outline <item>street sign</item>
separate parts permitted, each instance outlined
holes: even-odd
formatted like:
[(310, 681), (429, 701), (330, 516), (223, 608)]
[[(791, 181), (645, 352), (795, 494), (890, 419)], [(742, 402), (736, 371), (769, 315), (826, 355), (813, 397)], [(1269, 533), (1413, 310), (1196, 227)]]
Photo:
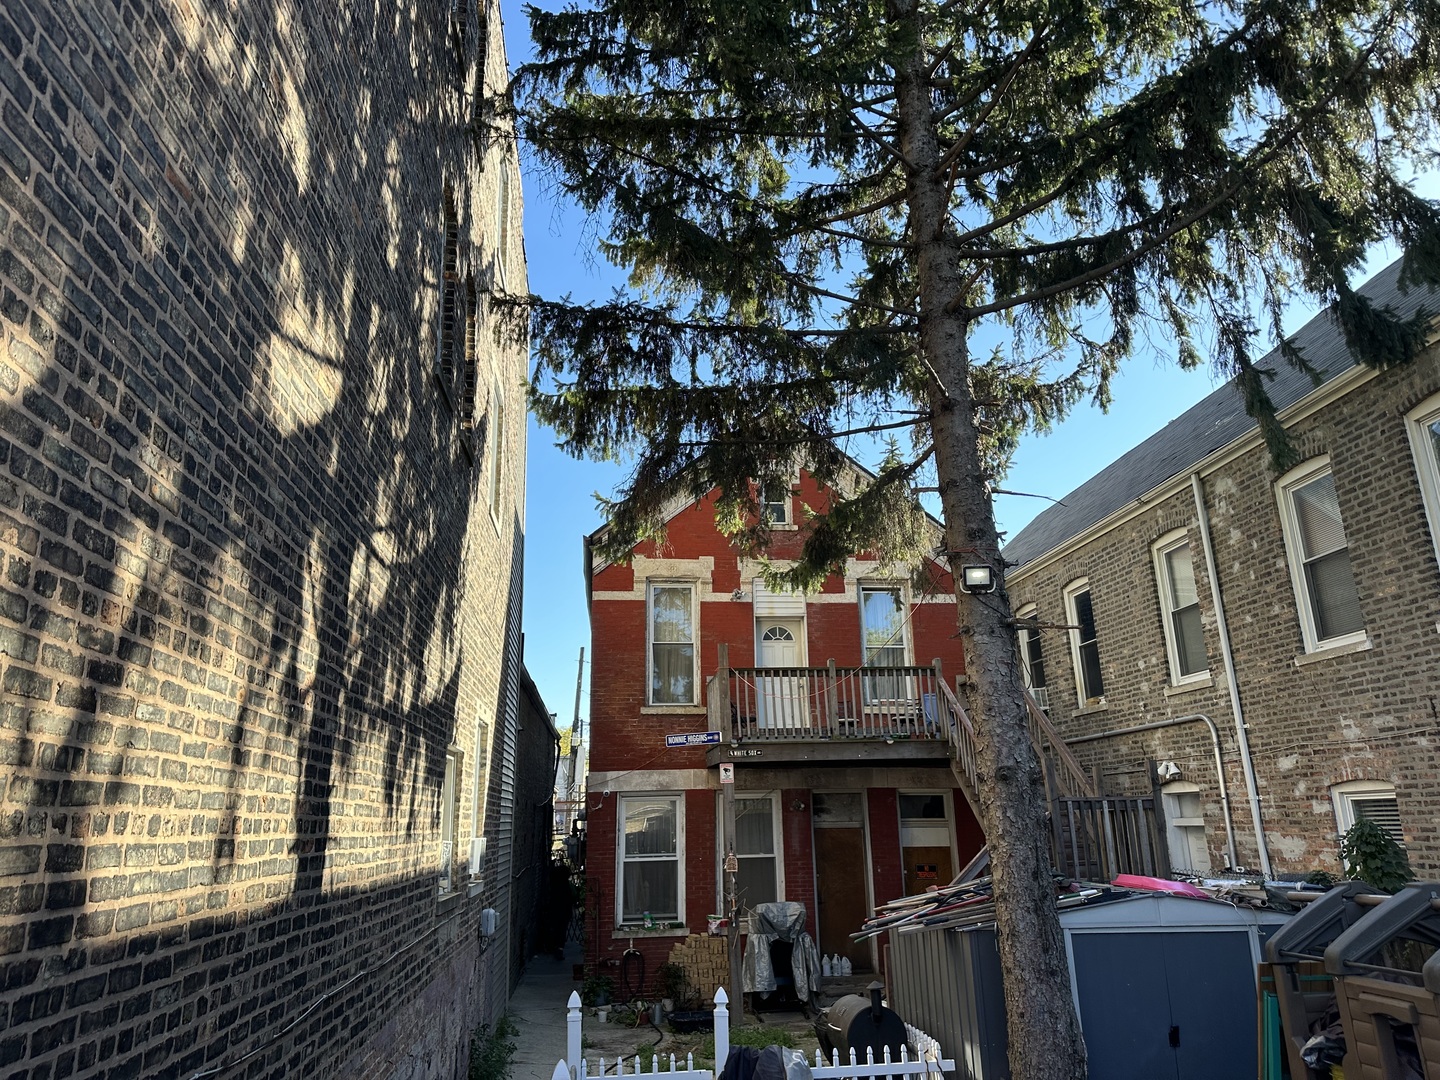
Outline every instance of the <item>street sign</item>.
[(734, 783), (734, 763), (720, 763), (720, 783), (723, 785)]
[(714, 745), (719, 743), (721, 734), (718, 730), (694, 733), (674, 734), (667, 734), (665, 738), (665, 744), (667, 748)]

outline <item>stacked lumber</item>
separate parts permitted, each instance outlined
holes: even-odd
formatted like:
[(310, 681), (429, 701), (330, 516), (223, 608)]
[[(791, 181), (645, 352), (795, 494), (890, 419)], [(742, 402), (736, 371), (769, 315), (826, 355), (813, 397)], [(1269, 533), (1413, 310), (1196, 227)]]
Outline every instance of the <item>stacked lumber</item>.
[[(931, 929), (959, 928), (984, 925), (995, 920), (992, 878), (984, 877), (970, 881), (955, 882), (947, 886), (933, 886), (923, 893), (900, 898), (877, 906), (873, 914), (851, 938), (862, 941), (890, 931), (902, 933)], [(1055, 877), (1057, 907), (1062, 908), (1078, 905), (1111, 890), (1104, 886), (1087, 885), (1082, 888), (1067, 879)]]

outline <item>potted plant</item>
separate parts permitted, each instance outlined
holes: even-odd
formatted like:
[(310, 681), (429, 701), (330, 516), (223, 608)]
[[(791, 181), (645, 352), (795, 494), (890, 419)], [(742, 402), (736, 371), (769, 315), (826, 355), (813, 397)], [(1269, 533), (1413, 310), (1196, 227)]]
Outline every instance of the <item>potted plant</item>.
[(608, 976), (592, 971), (584, 979), (581, 989), (581, 997), (584, 1004), (594, 1006), (608, 1006), (611, 1001), (614, 988), (613, 980)]
[(659, 966), (656, 973), (657, 985), (665, 1013), (672, 1012), (678, 1004), (688, 1003), (691, 993), (689, 982), (683, 967), (673, 962), (667, 962)]

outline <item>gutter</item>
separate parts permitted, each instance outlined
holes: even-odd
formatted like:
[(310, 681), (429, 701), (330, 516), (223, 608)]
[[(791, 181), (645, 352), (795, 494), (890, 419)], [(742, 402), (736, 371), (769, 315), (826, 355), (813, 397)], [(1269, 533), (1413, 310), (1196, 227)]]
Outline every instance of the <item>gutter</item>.
[[(1211, 537), (1201, 477), (1197, 470), (1190, 478), (1217, 624), (1232, 713), (1261, 869), (1266, 880), (1272, 880), (1273, 874), (1263, 824), (1259, 794), (1239, 692), (1230, 638)], [(1235, 865), (1232, 850), (1232, 866)]]
[(1189, 715), (1067, 739), (1068, 746), (1196, 722), (1203, 722), (1210, 731), (1221, 797), (1224, 822), (1227, 836), (1227, 853), (1231, 868), (1238, 866), (1231, 812), (1231, 806), (1224, 769), (1218, 727), (1207, 715), (1197, 713)]

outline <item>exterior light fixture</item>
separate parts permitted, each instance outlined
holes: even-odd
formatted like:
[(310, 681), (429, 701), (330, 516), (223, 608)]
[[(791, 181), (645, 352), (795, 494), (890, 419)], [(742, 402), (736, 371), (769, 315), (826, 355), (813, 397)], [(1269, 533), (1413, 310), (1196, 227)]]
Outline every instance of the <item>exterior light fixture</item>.
[(992, 592), (995, 586), (992, 568), (987, 565), (963, 565), (960, 583), (962, 591), (972, 594), (980, 594)]

